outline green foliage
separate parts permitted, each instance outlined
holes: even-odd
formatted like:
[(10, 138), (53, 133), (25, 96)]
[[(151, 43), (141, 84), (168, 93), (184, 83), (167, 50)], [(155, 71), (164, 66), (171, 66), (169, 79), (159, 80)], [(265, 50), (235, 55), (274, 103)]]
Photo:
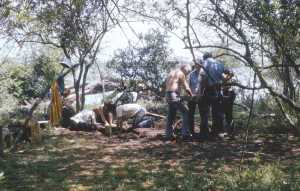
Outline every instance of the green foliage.
[(50, 83), (54, 80), (58, 72), (59, 68), (58, 64), (54, 62), (51, 58), (41, 55), (34, 59), (33, 59), (32, 63), (24, 64), (5, 64), (3, 67), (5, 71), (3, 73), (3, 78), (2, 83), (7, 84), (7, 89), (8, 93), (22, 102), (29, 99), (34, 98), (40, 97), (45, 88), (49, 87)]
[(161, 88), (163, 85), (164, 79), (169, 69), (177, 63), (168, 61), (171, 49), (170, 51), (167, 46), (168, 44), (166, 35), (157, 30), (151, 30), (145, 35), (140, 35), (140, 46), (130, 46), (123, 50), (119, 50), (115, 55), (113, 59), (108, 63), (108, 67), (115, 69), (117, 73), (124, 79), (131, 81), (134, 80), (138, 83), (143, 84), (145, 88), (150, 90), (157, 94), (161, 93)]
[(7, 72), (7, 67), (6, 69), (4, 64), (0, 68), (0, 84), (1, 82), (0, 91), (0, 125), (4, 125), (8, 122), (9, 118), (10, 117), (6, 114), (11, 111), (17, 106), (18, 102), (18, 100), (13, 96), (9, 93), (9, 88), (13, 81), (13, 80), (9, 78), (6, 76)]
[(269, 191), (270, 190), (274, 191), (287, 190), (297, 190), (293, 187), (298, 184), (296, 182), (290, 183), (284, 172), (278, 164), (270, 164), (263, 166), (253, 166), (252, 168), (248, 168), (239, 172), (240, 171), (235, 171), (231, 173), (226, 173), (218, 178), (217, 184), (221, 184), (224, 190), (238, 190), (242, 191), (253, 190)]

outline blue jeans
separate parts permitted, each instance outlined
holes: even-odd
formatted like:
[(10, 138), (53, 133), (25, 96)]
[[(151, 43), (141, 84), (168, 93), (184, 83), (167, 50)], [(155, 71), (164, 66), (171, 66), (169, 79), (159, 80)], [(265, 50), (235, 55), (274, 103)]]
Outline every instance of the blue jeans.
[(205, 110), (204, 108), (205, 112), (202, 114), (201, 118), (202, 124), (204, 129), (208, 129), (208, 124), (209, 112), (211, 108), (212, 114), (212, 125), (211, 134), (214, 135), (221, 133), (224, 131), (223, 116), (222, 103), (221, 105), (220, 92), (218, 91), (206, 91), (205, 94), (204, 98), (205, 106), (204, 104)]
[(228, 133), (232, 133), (233, 131), (233, 108), (234, 102), (236, 95), (234, 91), (233, 90), (229, 90), (225, 91), (224, 89), (223, 94), (222, 105), (225, 121), (225, 125), (224, 123), (225, 129)]
[(204, 98), (200, 99), (202, 100), (192, 101), (188, 102), (189, 114), (190, 130), (193, 135), (195, 133), (194, 128), (195, 130), (195, 125), (194, 118), (196, 107), (198, 106), (199, 113), (201, 118), (200, 130), (200, 134), (206, 136), (208, 136), (209, 132), (208, 125), (208, 113), (206, 103), (204, 103)]
[(190, 136), (189, 119), (188, 109), (185, 106), (182, 101), (170, 101), (172, 102), (168, 102), (168, 111), (167, 120), (166, 133), (166, 137), (169, 138), (173, 136), (173, 125), (175, 121), (176, 117), (177, 110), (181, 113), (182, 117), (182, 126), (181, 130), (182, 136)]

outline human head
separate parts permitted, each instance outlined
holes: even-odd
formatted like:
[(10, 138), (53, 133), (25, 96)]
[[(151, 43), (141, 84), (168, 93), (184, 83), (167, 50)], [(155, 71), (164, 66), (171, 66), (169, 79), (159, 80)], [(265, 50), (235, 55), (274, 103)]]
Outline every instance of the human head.
[(180, 68), (182, 72), (186, 75), (190, 73), (192, 69), (192, 68), (189, 64), (185, 64), (180, 67)]
[(198, 70), (200, 69), (202, 64), (203, 64), (203, 60), (201, 59), (200, 59), (195, 63), (194, 67), (197, 71)]
[(203, 55), (203, 60), (205, 60), (212, 57), (212, 53), (208, 52), (205, 52)]
[(104, 104), (103, 111), (104, 109), (104, 113), (107, 113), (105, 112), (110, 113), (115, 113), (116, 111), (116, 105), (111, 101), (106, 101)]

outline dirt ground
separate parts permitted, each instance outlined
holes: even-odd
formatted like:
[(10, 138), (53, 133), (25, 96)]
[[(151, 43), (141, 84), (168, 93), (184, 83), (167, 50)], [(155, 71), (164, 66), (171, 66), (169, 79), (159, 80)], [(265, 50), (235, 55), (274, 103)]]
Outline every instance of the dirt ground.
[(237, 170), (278, 164), (281, 172), (286, 173), (283, 177), (290, 176), (289, 172), (293, 171), (295, 177), (299, 179), (300, 165), (300, 143), (298, 138), (284, 134), (274, 135), (252, 135), (246, 147), (242, 139), (228, 140), (167, 143), (163, 142), (160, 135), (164, 133), (162, 129), (140, 129), (134, 132), (116, 134), (108, 137), (97, 131), (93, 132), (72, 131), (62, 128), (56, 128), (44, 133), (42, 142), (37, 145), (26, 145), (19, 148), (17, 152), (8, 154), (6, 158), (0, 162), (0, 175), (1, 173), (0, 178), (0, 185), (3, 190), (188, 190), (225, 190), (223, 183), (218, 180), (225, 174), (236, 175)]

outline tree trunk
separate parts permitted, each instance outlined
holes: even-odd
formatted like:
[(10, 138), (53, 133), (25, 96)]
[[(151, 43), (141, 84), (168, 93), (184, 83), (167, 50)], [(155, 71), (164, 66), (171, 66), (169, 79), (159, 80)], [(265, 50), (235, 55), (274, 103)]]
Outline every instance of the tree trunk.
[(72, 70), (73, 80), (74, 85), (74, 89), (76, 97), (75, 99), (76, 101), (76, 112), (79, 112), (80, 108), (80, 102), (79, 87), (80, 87), (76, 80), (76, 77), (75, 70)]
[(76, 83), (75, 87), (76, 89), (75, 88), (76, 94), (76, 112), (78, 112), (82, 110), (81, 105), (80, 89), (80, 84), (83, 74), (84, 70), (84, 66), (85, 62), (81, 54), (79, 61), (80, 67), (80, 68), (78, 77)]
[(105, 97), (105, 81), (103, 76), (100, 70), (100, 68), (97, 62), (96, 66), (97, 64), (98, 74), (99, 72), (100, 79), (102, 83), (102, 103), (104, 103)]
[(3, 157), (4, 156), (3, 147), (4, 149), (3, 142), (2, 135), (3, 137), (2, 132), (3, 134), (2, 130), (2, 126), (0, 126), (0, 157)]
[(81, 102), (81, 109), (79, 110), (83, 110), (85, 105), (85, 93), (86, 81), (88, 72), (91, 65), (90, 64), (85, 66), (85, 70), (83, 76), (82, 87)]
[(291, 99), (295, 101), (295, 89), (291, 74), (289, 66), (288, 59), (287, 60), (285, 56), (282, 64), (284, 65), (283, 69), (282, 73), (283, 71), (284, 81), (284, 87), (283, 91), (284, 95)]
[(194, 64), (196, 64), (197, 61), (196, 60), (195, 55), (193, 49), (192, 42), (190, 36), (190, 8), (189, 10), (190, 1), (188, 0), (186, 2), (186, 32), (188, 43), (190, 48), (190, 52), (191, 52)]
[(76, 103), (76, 112), (79, 112), (80, 110), (80, 96), (79, 89), (79, 85), (76, 84), (75, 87)]

